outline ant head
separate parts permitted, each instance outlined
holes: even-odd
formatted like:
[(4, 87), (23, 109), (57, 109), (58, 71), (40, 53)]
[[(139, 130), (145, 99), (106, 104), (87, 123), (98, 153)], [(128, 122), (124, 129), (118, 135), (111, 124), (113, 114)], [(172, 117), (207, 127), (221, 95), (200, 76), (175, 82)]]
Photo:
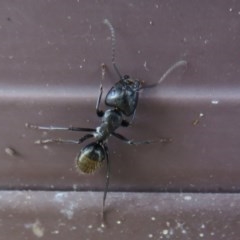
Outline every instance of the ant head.
[(128, 75), (124, 75), (123, 78), (123, 80), (129, 79), (131, 77)]

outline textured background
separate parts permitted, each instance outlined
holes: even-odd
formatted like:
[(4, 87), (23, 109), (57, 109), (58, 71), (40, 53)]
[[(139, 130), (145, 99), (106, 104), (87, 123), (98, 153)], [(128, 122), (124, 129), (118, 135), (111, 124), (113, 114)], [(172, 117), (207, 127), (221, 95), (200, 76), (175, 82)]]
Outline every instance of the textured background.
[[(22, 232), (22, 239), (32, 239), (36, 227), (43, 235), (44, 239), (52, 239), (57, 230), (57, 238), (66, 238), (71, 230), (73, 240), (81, 235), (88, 239), (98, 238), (111, 239), (124, 231), (126, 240), (130, 236), (137, 239), (169, 239), (238, 239), (240, 219), (239, 214), (240, 166), (239, 129), (240, 106), (239, 95), (240, 3), (236, 1), (102, 1), (30, 1), (0, 1), (0, 112), (0, 187), (1, 233), (0, 239), (18, 238)], [(138, 140), (171, 137), (174, 141), (169, 144), (155, 144), (138, 147), (129, 146), (114, 138), (109, 140), (109, 150), (111, 165), (111, 176), (110, 189), (119, 193), (109, 193), (107, 201), (108, 221), (114, 224), (105, 229), (101, 228), (102, 193), (92, 192), (69, 193), (74, 190), (103, 191), (105, 180), (105, 167), (92, 176), (81, 175), (76, 171), (74, 159), (82, 146), (53, 144), (46, 146), (33, 145), (36, 139), (51, 137), (79, 139), (82, 133), (44, 132), (24, 128), (26, 122), (44, 125), (95, 127), (101, 122), (94, 112), (101, 78), (100, 64), (105, 63), (108, 67), (103, 85), (105, 94), (118, 79), (111, 65), (111, 49), (110, 32), (102, 22), (106, 18), (110, 19), (115, 29), (117, 41), (117, 62), (121, 73), (152, 83), (156, 82), (170, 65), (181, 59), (188, 61), (188, 68), (175, 70), (161, 86), (151, 90), (146, 90), (141, 93), (134, 123), (130, 128), (117, 130), (129, 138)], [(18, 153), (13, 156), (5, 151), (10, 147)], [(61, 213), (70, 207), (70, 217)], [(181, 228), (177, 222), (186, 230), (177, 232), (170, 229)], [(35, 190), (30, 192), (13, 190)], [(62, 223), (61, 217), (67, 217)], [(71, 211), (76, 212), (73, 218)], [(60, 193), (61, 198), (56, 200)]]

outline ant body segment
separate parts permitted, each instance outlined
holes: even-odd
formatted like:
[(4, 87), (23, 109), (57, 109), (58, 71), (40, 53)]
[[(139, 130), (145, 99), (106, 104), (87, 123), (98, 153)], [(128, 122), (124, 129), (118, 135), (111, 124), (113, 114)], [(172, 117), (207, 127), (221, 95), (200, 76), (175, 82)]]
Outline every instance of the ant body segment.
[[(93, 137), (94, 141), (82, 148), (76, 159), (76, 165), (79, 170), (84, 173), (92, 173), (102, 166), (104, 160), (106, 159), (107, 167), (105, 188), (103, 198), (103, 214), (109, 184), (110, 170), (110, 164), (107, 143), (107, 141), (111, 135), (130, 145), (149, 144), (157, 141), (155, 140), (146, 140), (137, 142), (130, 140), (124, 136), (116, 132), (115, 131), (120, 127), (128, 127), (134, 117), (138, 102), (139, 94), (140, 90), (157, 86), (160, 83), (176, 68), (187, 64), (186, 61), (179, 61), (169, 68), (156, 84), (142, 86), (143, 82), (139, 80), (131, 78), (127, 75), (122, 76), (115, 62), (115, 32), (113, 27), (109, 21), (105, 18), (104, 22), (109, 28), (111, 33), (112, 49), (112, 63), (113, 67), (120, 79), (118, 82), (114, 84), (105, 97), (105, 104), (111, 108), (104, 111), (99, 109), (101, 101), (103, 90), (102, 84), (100, 84), (100, 88), (96, 106), (96, 113), (98, 117), (101, 117), (101, 123), (98, 127), (94, 128), (68, 127), (46, 126), (41, 126), (29, 124), (27, 122), (26, 127), (33, 129), (44, 130), (76, 131), (81, 132), (88, 132), (78, 140), (60, 139), (45, 139), (36, 141), (37, 144), (60, 143), (80, 144)], [(105, 73), (104, 65), (102, 68), (102, 80)], [(124, 118), (128, 117), (132, 118), (130, 122)], [(161, 142), (167, 141), (163, 139), (160, 139)]]

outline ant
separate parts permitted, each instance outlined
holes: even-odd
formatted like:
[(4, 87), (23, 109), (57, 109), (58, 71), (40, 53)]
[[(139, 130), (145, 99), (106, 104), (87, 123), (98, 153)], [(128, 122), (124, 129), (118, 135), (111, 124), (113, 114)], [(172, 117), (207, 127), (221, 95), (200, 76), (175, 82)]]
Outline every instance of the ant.
[(107, 25), (111, 33), (112, 49), (112, 64), (114, 69), (118, 76), (119, 76), (120, 80), (116, 83), (114, 85), (107, 94), (105, 100), (105, 104), (110, 107), (116, 108), (122, 112), (125, 116), (129, 116), (133, 115), (132, 120), (133, 120), (138, 102), (139, 91), (143, 89), (155, 87), (165, 80), (166, 78), (172, 71), (181, 66), (186, 66), (188, 62), (181, 60), (172, 65), (162, 76), (159, 81), (153, 84), (143, 86), (143, 82), (137, 79), (133, 79), (128, 75), (122, 76), (116, 64), (115, 57), (115, 50), (116, 40), (114, 28), (108, 19), (104, 19), (103, 23)]
[[(78, 140), (63, 139), (59, 138), (55, 139), (49, 139), (37, 140), (35, 144), (61, 143), (80, 144), (93, 137), (95, 140), (82, 148), (76, 159), (76, 166), (81, 172), (89, 174), (94, 172), (102, 166), (105, 159), (107, 164), (106, 180), (104, 192), (103, 196), (102, 215), (104, 218), (104, 209), (109, 185), (110, 173), (110, 163), (107, 142), (110, 136), (113, 136), (121, 140), (126, 143), (131, 145), (150, 144), (158, 140), (146, 140), (137, 142), (129, 139), (115, 131), (120, 127), (128, 127), (133, 120), (138, 102), (139, 92), (140, 90), (157, 86), (161, 82), (177, 67), (187, 65), (186, 61), (179, 61), (169, 68), (163, 75), (157, 83), (150, 85), (143, 86), (142, 82), (136, 79), (132, 79), (127, 75), (122, 76), (119, 71), (115, 61), (115, 31), (109, 20), (105, 19), (104, 22), (109, 28), (111, 33), (112, 49), (112, 65), (120, 79), (108, 92), (105, 99), (105, 104), (111, 108), (104, 111), (100, 110), (100, 106), (103, 90), (102, 83), (100, 86), (99, 94), (96, 105), (96, 115), (101, 118), (101, 124), (95, 128), (69, 127), (47, 126), (39, 126), (26, 123), (26, 127), (33, 129), (44, 130), (76, 131), (81, 132), (89, 132)], [(102, 65), (102, 79), (104, 78), (105, 72), (105, 65)], [(129, 117), (132, 116), (131, 121), (126, 120), (125, 117)], [(167, 140), (161, 139), (161, 143)]]

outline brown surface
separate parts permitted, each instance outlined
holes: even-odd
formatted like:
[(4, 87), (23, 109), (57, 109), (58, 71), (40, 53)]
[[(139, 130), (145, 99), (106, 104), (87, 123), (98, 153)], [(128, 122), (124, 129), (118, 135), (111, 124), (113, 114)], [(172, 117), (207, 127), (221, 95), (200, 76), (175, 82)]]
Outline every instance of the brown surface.
[(20, 192), (16, 191), (15, 193), (7, 192), (1, 193), (1, 204), (0, 215), (1, 213), (0, 230), (2, 236), (8, 236), (8, 239), (106, 239), (153, 239), (224, 239), (239, 240), (239, 235), (236, 231), (239, 227), (240, 221), (239, 217), (240, 205), (240, 196), (233, 194), (165, 194), (149, 193), (145, 194), (137, 193), (111, 193), (109, 196), (109, 203), (106, 223), (102, 226), (99, 203), (102, 201), (102, 193), (44, 192)]
[[(180, 59), (188, 60), (188, 69), (178, 69), (158, 88), (142, 92), (133, 126), (126, 129), (119, 129), (120, 133), (132, 139), (153, 139), (164, 136), (173, 138), (173, 143), (165, 145), (155, 144), (138, 147), (132, 147), (112, 138), (109, 143), (111, 166), (111, 176), (110, 189), (118, 191), (175, 192), (198, 192), (198, 201), (193, 205), (186, 204), (181, 212), (182, 221), (189, 221), (192, 227), (186, 236), (179, 233), (178, 239), (201, 239), (198, 222), (203, 222), (213, 213), (211, 229), (207, 227), (208, 239), (214, 239), (211, 233), (218, 229), (218, 238), (235, 239), (239, 235), (239, 217), (237, 213), (239, 206), (231, 205), (231, 199), (237, 199), (240, 188), (240, 150), (239, 146), (240, 132), (239, 75), (240, 23), (239, 18), (240, 4), (236, 1), (160, 1), (34, 1), (0, 1), (0, 107), (1, 111), (0, 126), (0, 189), (5, 190), (68, 190), (102, 190), (105, 182), (105, 167), (93, 176), (79, 175), (75, 170), (74, 159), (82, 146), (52, 144), (47, 147), (33, 145), (36, 139), (47, 137), (57, 137), (77, 139), (83, 135), (76, 133), (46, 133), (25, 128), (25, 122), (44, 125), (96, 127), (100, 122), (95, 113), (95, 108), (101, 76), (100, 64), (104, 62), (108, 67), (104, 84), (105, 93), (118, 79), (111, 66), (111, 50), (110, 33), (102, 21), (107, 17), (115, 27), (117, 38), (117, 62), (122, 73), (138, 78), (150, 83), (157, 81), (169, 66)], [(22, 217), (29, 214), (29, 222), (34, 223), (37, 219), (31, 211), (27, 212), (14, 195), (24, 197), (23, 193), (13, 192), (7, 197), (13, 202), (0, 201), (6, 209), (5, 214), (10, 215), (12, 203), (19, 217), (9, 220), (9, 226), (17, 224), (23, 226)], [(142, 206), (142, 209), (132, 209), (139, 217), (132, 220), (132, 229), (140, 229), (145, 225), (144, 214), (151, 216), (152, 212), (148, 208), (142, 213), (146, 199), (145, 193), (134, 195), (128, 193), (125, 197)], [(58, 211), (49, 207), (50, 201), (45, 201), (47, 194), (57, 194), (48, 192), (39, 192), (38, 198), (41, 199), (41, 208), (35, 215), (43, 214), (46, 219), (51, 218), (52, 211)], [(236, 195), (217, 194), (217, 209), (223, 209), (222, 218), (212, 212), (207, 197), (203, 192), (228, 193), (236, 193)], [(93, 210), (86, 211), (84, 217), (95, 210), (96, 217), (93, 221), (98, 222), (98, 216), (101, 205), (101, 193), (96, 201), (88, 202), (89, 194), (80, 193), (85, 205), (92, 204)], [(115, 213), (113, 222), (120, 218), (127, 210), (128, 202), (119, 195), (119, 214)], [(206, 215), (199, 215), (196, 221), (189, 220), (189, 211), (198, 214), (203, 204), (207, 204)], [(174, 199), (176, 195), (155, 193), (148, 199), (153, 202), (165, 198)], [(180, 203), (173, 200), (172, 206), (167, 213), (173, 220)], [(153, 239), (159, 239), (161, 230), (155, 225), (144, 236), (154, 232)], [(87, 219), (77, 227), (76, 236), (83, 232), (90, 223)], [(118, 235), (117, 225), (113, 226), (112, 235)], [(113, 201), (107, 200), (108, 206), (114, 209)], [(128, 227), (124, 225), (123, 230), (128, 236)], [(44, 228), (48, 228), (48, 221), (44, 220)], [(235, 217), (233, 221), (228, 220), (233, 213)], [(15, 234), (6, 229), (4, 234)], [(32, 201), (33, 208), (40, 203)], [(164, 230), (165, 218), (160, 224)], [(226, 232), (230, 234), (235, 237), (226, 237)], [(226, 222), (228, 227), (225, 232), (224, 227)], [(8, 148), (15, 150), (15, 155)], [(79, 197), (74, 196), (72, 202)]]

